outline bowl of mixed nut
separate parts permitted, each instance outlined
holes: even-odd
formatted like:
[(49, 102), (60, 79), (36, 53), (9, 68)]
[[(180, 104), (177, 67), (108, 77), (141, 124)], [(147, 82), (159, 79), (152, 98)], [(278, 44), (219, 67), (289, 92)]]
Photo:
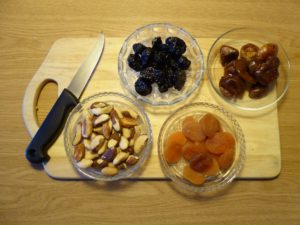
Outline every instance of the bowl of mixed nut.
[(152, 132), (149, 120), (143, 109), (133, 100), (121, 94), (115, 93), (100, 93), (87, 98), (77, 105), (72, 111), (66, 123), (64, 134), (64, 143), (67, 154), (71, 162), (78, 172), (92, 179), (107, 181), (112, 181), (126, 178), (139, 171), (151, 152), (152, 138)]
[(202, 77), (204, 69), (203, 56), (202, 52), (197, 42), (188, 32), (183, 29), (170, 24), (160, 23), (162, 24), (151, 24), (140, 28), (133, 32), (125, 41), (120, 51), (118, 59), (118, 69), (121, 82), (124, 88), (131, 94), (138, 99), (142, 101), (155, 106), (160, 105), (171, 105), (183, 100), (189, 96), (199, 87)]
[(247, 28), (237, 28), (229, 31), (223, 34), (215, 41), (210, 50), (207, 61), (208, 78), (214, 93), (224, 101), (240, 109), (250, 111), (256, 111), (266, 109), (277, 104), (283, 97), (287, 91), (289, 82), (290, 66), (290, 62), (286, 52), (280, 44), (275, 35), (263, 30)]

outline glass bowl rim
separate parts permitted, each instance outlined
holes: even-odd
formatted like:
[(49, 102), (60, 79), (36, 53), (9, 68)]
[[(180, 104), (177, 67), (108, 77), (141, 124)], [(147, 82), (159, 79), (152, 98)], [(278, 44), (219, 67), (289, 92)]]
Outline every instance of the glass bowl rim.
[(289, 87), (290, 82), (291, 64), (290, 59), (286, 51), (281, 44), (281, 43), (277, 42), (276, 44), (279, 45), (280, 48), (283, 52), (284, 57), (286, 58), (287, 64), (287, 68), (288, 68), (286, 76), (287, 78), (286, 85), (284, 89), (280, 95), (275, 100), (268, 104), (260, 107), (245, 107), (230, 101), (230, 100), (226, 98), (221, 94), (213, 83), (213, 82), (210, 70), (209, 61), (211, 57), (212, 51), (217, 44), (219, 40), (220, 40), (225, 36), (230, 33), (237, 31), (243, 30), (247, 30), (256, 32), (261, 31), (260, 33), (265, 33), (265, 30), (259, 29), (260, 28), (242, 27), (237, 27), (239, 28), (234, 28), (227, 31), (221, 34), (214, 42), (210, 48), (208, 53), (206, 66), (207, 68), (207, 76), (210, 83), (213, 88), (214, 92), (216, 92), (220, 98), (226, 102), (227, 103), (239, 109), (247, 111), (258, 111), (270, 108), (271, 107), (278, 103), (285, 95)]
[[(177, 185), (182, 188), (193, 193), (198, 194), (206, 193), (220, 190), (231, 183), (241, 171), (244, 165), (245, 160), (246, 156), (246, 144), (244, 134), (242, 129), (237, 120), (233, 117), (234, 116), (222, 107), (215, 104), (210, 103), (206, 102), (196, 102), (191, 104), (183, 106), (179, 108), (166, 118), (163, 124), (159, 133), (157, 144), (158, 148), (158, 154), (160, 162), (163, 167), (163, 172)], [(162, 135), (166, 130), (166, 126), (170, 119), (175, 118), (179, 112), (183, 111), (188, 108), (194, 108), (196, 107), (212, 108), (217, 110), (226, 117), (230, 120), (234, 128), (234, 132), (239, 134), (240, 139), (236, 138), (239, 144), (239, 160), (237, 164), (227, 176), (218, 183), (211, 186), (199, 186), (191, 184), (187, 184), (182, 181), (183, 177), (178, 178), (176, 175), (169, 171), (169, 166), (162, 156), (163, 146), (161, 146), (162, 139)]]
[[(204, 56), (202, 50), (199, 45), (196, 39), (184, 29), (170, 23), (151, 23), (138, 28), (127, 37), (123, 43), (118, 55), (118, 73), (120, 80), (121, 78), (122, 83), (132, 96), (141, 101), (153, 106), (160, 106), (173, 105), (184, 100), (190, 96), (200, 85), (203, 78), (204, 70), (205, 72), (205, 67)], [(145, 29), (149, 27), (154, 27), (157, 26), (165, 26), (169, 27), (174, 28), (182, 32), (192, 40), (199, 51), (199, 61), (202, 66), (199, 72), (199, 79), (195, 81), (193, 87), (184, 95), (176, 99), (171, 102), (162, 101), (158, 102), (151, 101), (144, 97), (139, 95), (132, 90), (131, 89), (129, 84), (123, 73), (121, 63), (123, 54), (122, 53), (124, 49), (128, 47), (126, 43), (136, 34)]]
[[(120, 93), (114, 92), (100, 92), (95, 94), (94, 94), (87, 97), (80, 102), (73, 108), (68, 117), (65, 125), (63, 134), (64, 144), (65, 151), (69, 160), (76, 171), (85, 176), (94, 180), (107, 181), (107, 182), (121, 180), (129, 177), (133, 174), (139, 170), (139, 168), (143, 166), (145, 162), (149, 157), (151, 152), (153, 139), (152, 135), (152, 129), (150, 120), (142, 106), (140, 106), (137, 102), (130, 98)], [(78, 109), (83, 105), (89, 102), (89, 101), (98, 97), (104, 97), (107, 96), (111, 96), (118, 97), (122, 98), (131, 103), (137, 108), (139, 112), (143, 117), (146, 122), (145, 125), (147, 129), (148, 133), (148, 142), (146, 146), (143, 151), (144, 153), (143, 157), (138, 161), (139, 165), (135, 171), (133, 168), (127, 168), (122, 177), (117, 175), (110, 177), (106, 177), (94, 176), (85, 171), (85, 169), (82, 169), (75, 165), (75, 162), (71, 153), (71, 150), (67, 149), (67, 145), (68, 139), (67, 129), (70, 125), (71, 120), (75, 113), (78, 113)]]

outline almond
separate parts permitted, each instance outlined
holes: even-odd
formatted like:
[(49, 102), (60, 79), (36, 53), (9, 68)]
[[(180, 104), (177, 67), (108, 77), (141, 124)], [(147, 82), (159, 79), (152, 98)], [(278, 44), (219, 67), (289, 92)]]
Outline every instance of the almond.
[(93, 153), (89, 151), (86, 151), (85, 153), (85, 157), (83, 158), (90, 160), (92, 160), (98, 157), (99, 155), (97, 153)]
[(120, 120), (122, 127), (129, 128), (131, 128), (137, 125), (137, 120), (136, 120), (132, 118), (126, 117), (121, 118)]
[(138, 114), (134, 111), (130, 109), (126, 109), (128, 110), (122, 111), (122, 115), (125, 117), (128, 117), (133, 119), (136, 120), (138, 119)]
[(109, 124), (109, 122), (107, 122), (103, 124), (102, 129), (103, 136), (107, 139), (111, 138), (110, 137), (111, 132), (111, 128)]
[(101, 171), (101, 173), (107, 176), (113, 176), (117, 174), (118, 173), (118, 169), (114, 167), (108, 167), (110, 166), (103, 168)]
[(80, 161), (84, 158), (85, 154), (85, 147), (82, 143), (80, 144), (75, 146), (74, 149), (74, 156), (75, 160), (79, 162)]
[(119, 147), (123, 150), (127, 149), (129, 145), (129, 143), (128, 139), (123, 136), (122, 136), (119, 143)]
[(93, 161), (92, 160), (84, 159), (84, 158), (79, 162), (77, 163), (78, 167), (83, 168), (83, 169), (91, 167), (91, 166), (93, 163)]
[(134, 144), (134, 152), (137, 154), (139, 154), (143, 149), (146, 145), (148, 140), (148, 135), (142, 135), (140, 136), (136, 139), (136, 140)]
[(85, 138), (89, 138), (92, 133), (93, 128), (92, 125), (92, 118), (89, 116), (87, 116), (83, 119), (82, 124), (82, 137)]
[(94, 126), (100, 126), (111, 118), (110, 117), (108, 114), (101, 114), (100, 116), (96, 118), (94, 122)]
[(104, 142), (98, 151), (99, 156), (100, 155), (104, 153), (107, 149), (107, 140), (104, 140)]
[(128, 158), (129, 154), (130, 153), (123, 152), (121, 152), (117, 154), (113, 161), (113, 164), (116, 165), (117, 165), (124, 161)]
[(82, 127), (81, 123), (77, 123), (77, 124), (74, 131), (75, 131), (74, 134), (73, 143), (72, 141), (73, 146), (74, 146), (80, 143), (82, 139), (81, 133), (82, 131), (81, 132)]
[(117, 146), (118, 142), (114, 139), (110, 139), (108, 142), (108, 148), (112, 148)]
[(139, 157), (134, 155), (129, 155), (126, 161), (126, 164), (129, 166), (135, 165), (139, 159)]

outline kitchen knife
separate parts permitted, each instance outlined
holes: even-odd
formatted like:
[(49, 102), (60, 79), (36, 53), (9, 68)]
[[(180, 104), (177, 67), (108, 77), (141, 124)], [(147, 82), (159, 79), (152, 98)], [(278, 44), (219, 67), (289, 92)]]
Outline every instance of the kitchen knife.
[(95, 46), (85, 60), (81, 65), (77, 71), (74, 77), (67, 88), (64, 89), (57, 100), (53, 106), (51, 110), (26, 149), (25, 154), (28, 161), (32, 163), (40, 163), (49, 161), (49, 156), (47, 153), (48, 148), (50, 147), (57, 138), (61, 132), (68, 114), (78, 103), (81, 95), (84, 90), (86, 85), (91, 77), (99, 61), (103, 51), (104, 45), (104, 35), (100, 34), (96, 42)]

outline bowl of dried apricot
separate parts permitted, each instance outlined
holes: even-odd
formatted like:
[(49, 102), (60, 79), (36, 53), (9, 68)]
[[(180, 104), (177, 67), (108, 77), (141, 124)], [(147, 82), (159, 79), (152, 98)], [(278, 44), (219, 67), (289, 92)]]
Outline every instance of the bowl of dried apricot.
[(64, 134), (64, 143), (66, 152), (75, 169), (81, 174), (87, 177), (98, 180), (107, 181), (112, 181), (125, 178), (137, 173), (141, 168), (151, 152), (152, 138), (152, 132), (150, 123), (148, 118), (141, 106), (131, 99), (121, 94), (108, 92), (106, 93), (99, 93), (87, 98), (77, 105), (72, 111), (66, 123)]
[(241, 128), (237, 121), (232, 116), (232, 115), (219, 106), (208, 103), (193, 103), (179, 109), (169, 116), (163, 125), (159, 135), (158, 146), (159, 156), (163, 171), (170, 179), (174, 181), (175, 185), (193, 193), (202, 193), (212, 191), (216, 191), (225, 187), (238, 175), (243, 166), (245, 155), (245, 142), (243, 133)]
[(237, 28), (229, 31), (221, 35), (213, 44), (209, 52), (207, 63), (208, 80), (211, 85), (213, 93), (216, 94), (217, 99), (221, 99), (221, 102), (228, 103), (238, 109), (250, 112), (263, 110), (276, 106), (286, 93), (288, 89), (290, 70), (290, 62), (287, 54), (278, 39), (276, 34), (263, 30), (247, 28)]

